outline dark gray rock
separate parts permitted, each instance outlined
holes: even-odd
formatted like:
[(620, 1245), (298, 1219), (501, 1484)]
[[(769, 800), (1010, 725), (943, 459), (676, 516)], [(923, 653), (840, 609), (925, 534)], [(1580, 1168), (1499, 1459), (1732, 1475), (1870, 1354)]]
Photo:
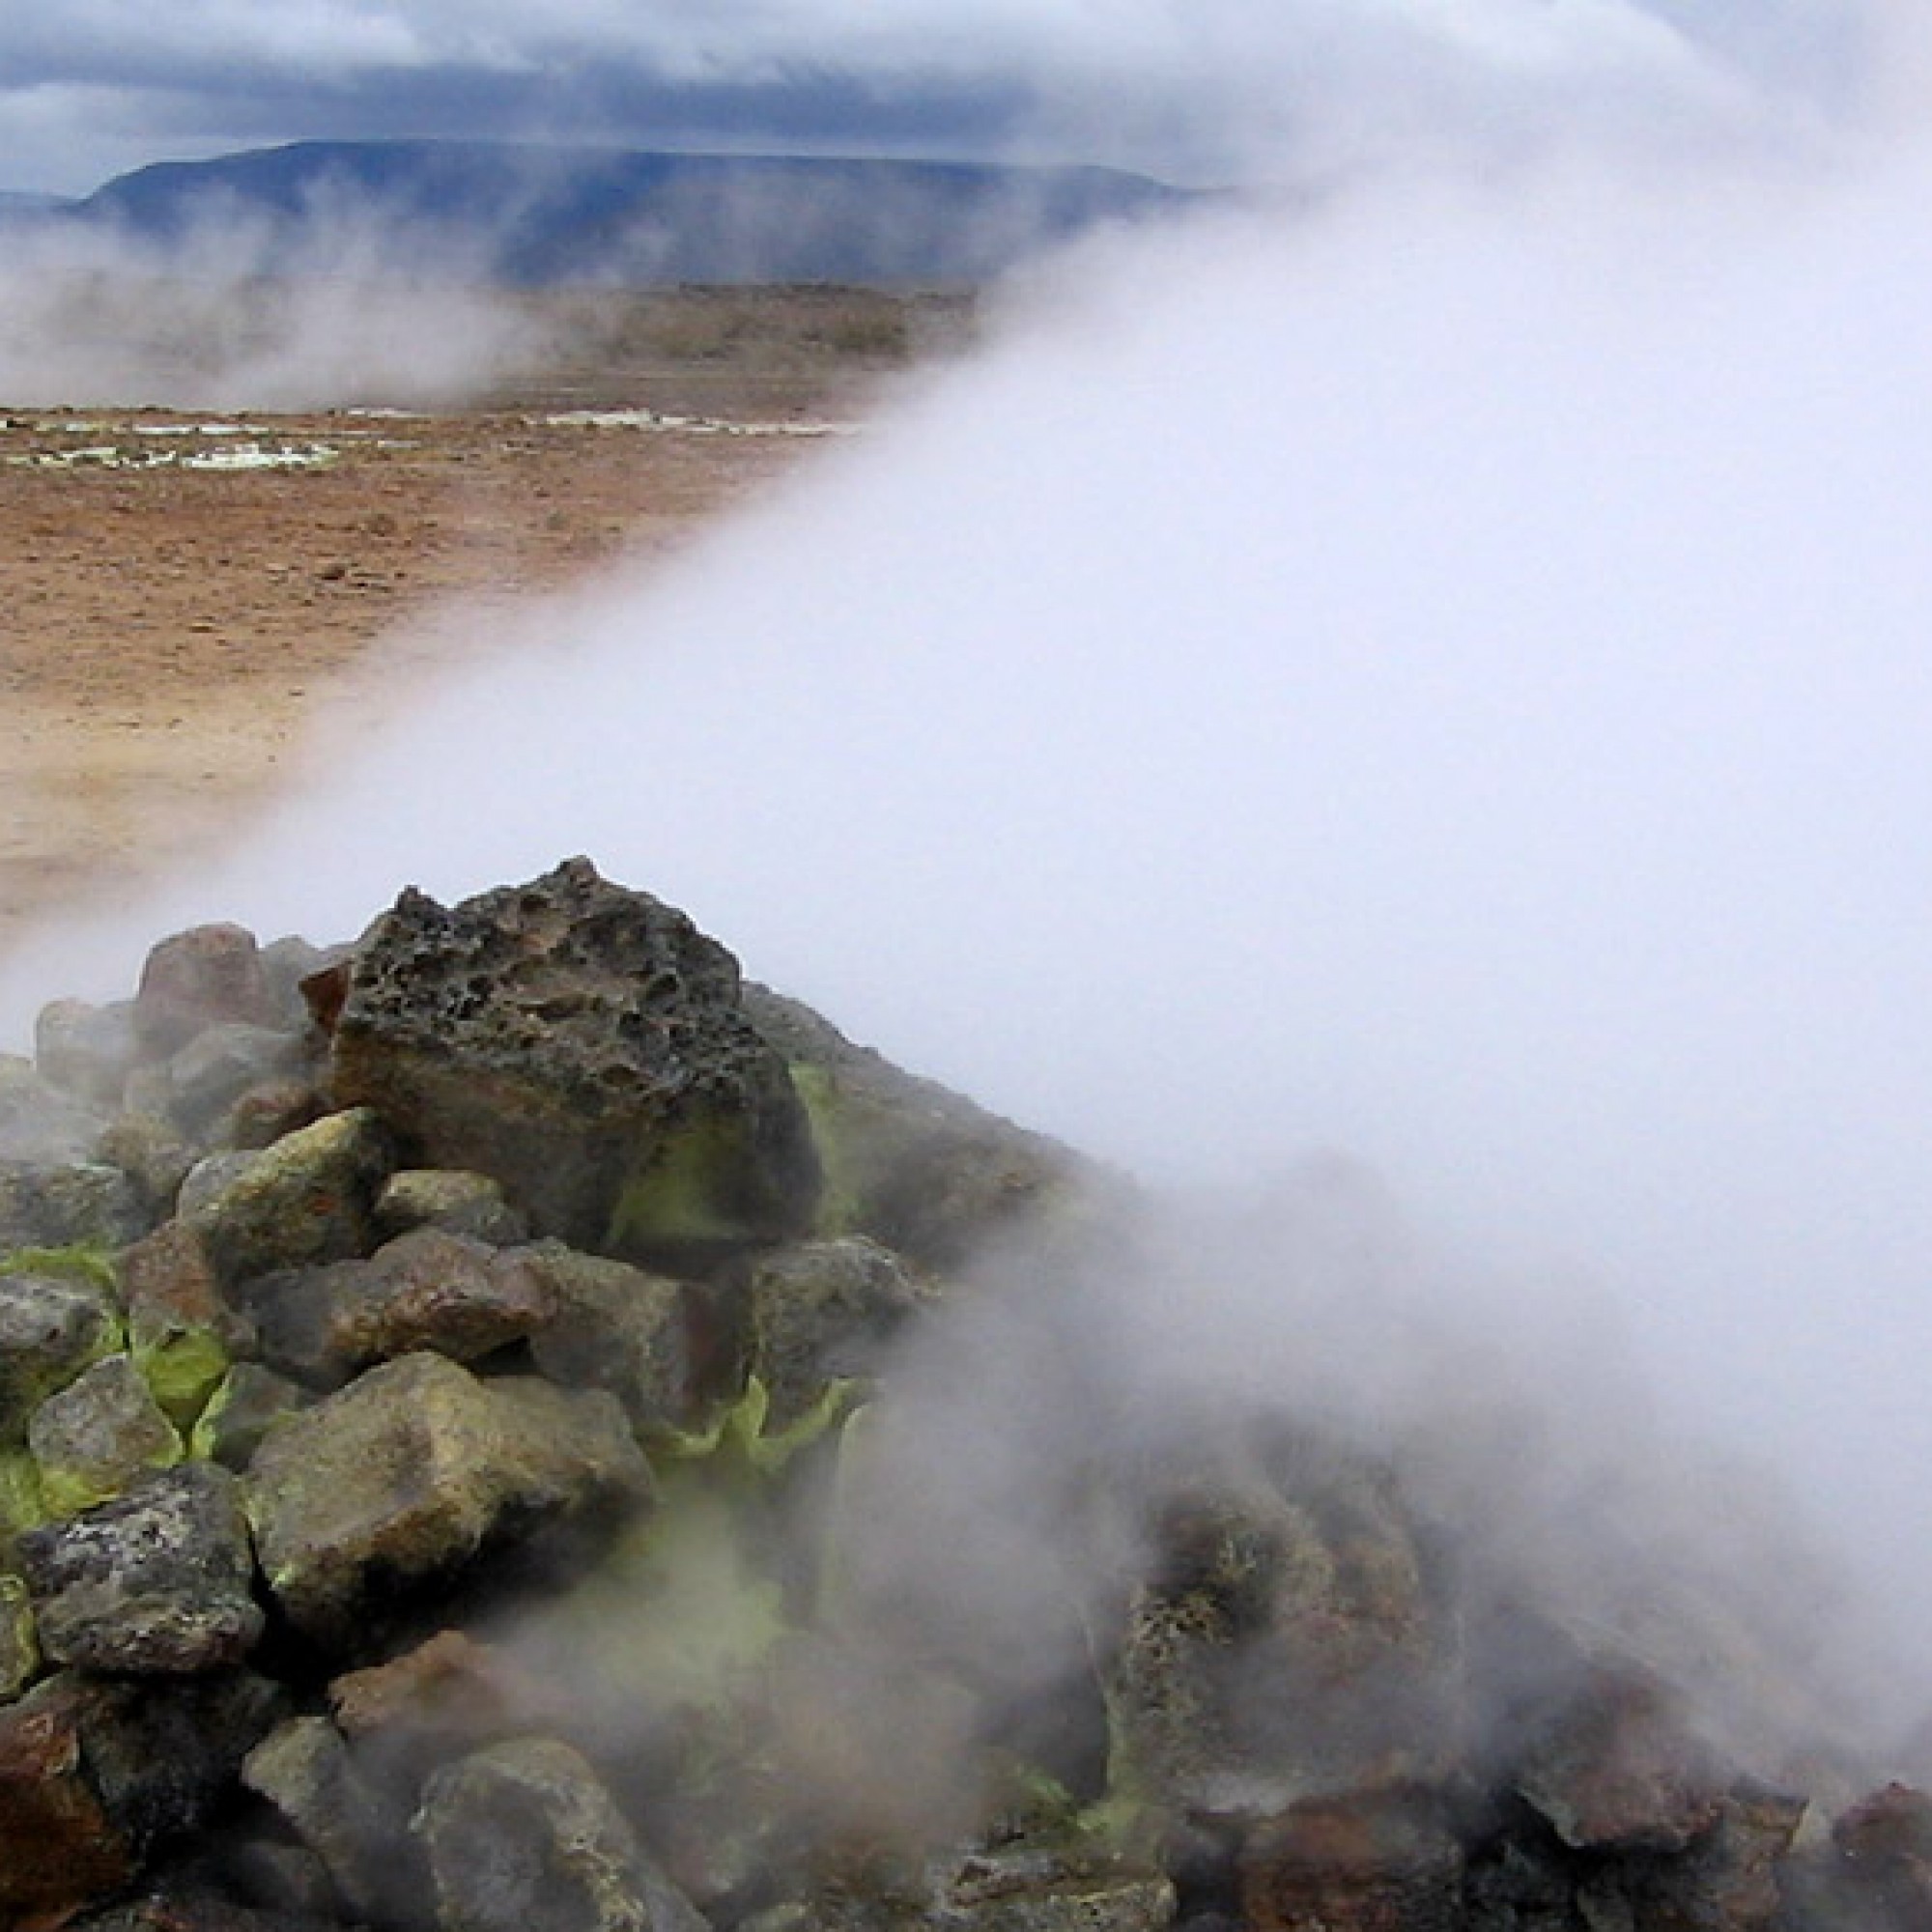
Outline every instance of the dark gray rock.
[(52, 1661), (99, 1671), (138, 1674), (197, 1672), (239, 1662), (262, 1633), (263, 1615), (251, 1593), (253, 1563), (237, 1480), (226, 1470), (199, 1462), (148, 1477), (129, 1493), (69, 1520), (28, 1532), (18, 1539), (19, 1561), (34, 1600), (42, 1648)]
[(921, 1303), (921, 1293), (899, 1259), (868, 1237), (849, 1236), (794, 1245), (762, 1257), (750, 1265), (746, 1287), (750, 1331), (750, 1366), (771, 1396), (770, 1428), (782, 1429), (810, 1409), (833, 1381), (867, 1377), (876, 1371), (890, 1338)]
[(361, 1257), (373, 1246), (373, 1207), (376, 1194), (394, 1165), (392, 1143), (382, 1122), (369, 1110), (357, 1108), (330, 1115), (257, 1152), (213, 1156), (192, 1170), (183, 1187), (178, 1214), (201, 1236), (219, 1278), (226, 1286), (277, 1270)]
[(99, 1359), (64, 1388), (44, 1400), (29, 1418), (27, 1437), (49, 1512), (57, 1516), (71, 1515), (120, 1494), (145, 1473), (178, 1463), (182, 1454), (181, 1439), (128, 1354), (119, 1353)]
[(278, 1715), (279, 1694), (264, 1680), (240, 1671), (186, 1679), (129, 1681), (63, 1672), (0, 1711), (0, 1924), (56, 1923), (78, 1909), (125, 1890), (152, 1851), (203, 1826), (242, 1761)]
[(342, 1391), (272, 1428), (255, 1453), (245, 1486), (262, 1568), (284, 1613), (313, 1642), (346, 1653), (382, 1635), (383, 1614), (426, 1588), (452, 1580), (485, 1551), (575, 1524), (596, 1531), (642, 1506), (650, 1494), (650, 1473), (614, 1401), (601, 1393), (563, 1391), (531, 1377), (483, 1382), (444, 1356), (419, 1352), (371, 1370)]
[(20, 1249), (81, 1246), (115, 1248), (136, 1239), (154, 1225), (153, 1211), (125, 1171), (102, 1162), (50, 1163), (0, 1159), (0, 1257)]
[(270, 1028), (276, 1023), (276, 1008), (254, 936), (239, 925), (216, 923), (195, 927), (162, 940), (151, 950), (143, 968), (130, 1018), (142, 1060), (167, 1061), (208, 1027), (231, 1022)]
[(162, 1115), (191, 1138), (207, 1145), (220, 1139), (238, 1103), (253, 1091), (299, 1080), (308, 1059), (302, 1038), (285, 1031), (230, 1020), (204, 1029), (165, 1062), (144, 1070), (129, 1091), (129, 1100), (143, 1111)]
[(151, 1114), (126, 1112), (116, 1117), (102, 1132), (95, 1151), (98, 1161), (121, 1170), (128, 1179), (152, 1225), (158, 1224), (174, 1213), (185, 1179), (203, 1154), (171, 1122)]
[(342, 1735), (326, 1718), (301, 1716), (283, 1722), (250, 1752), (242, 1769), (242, 1783), (271, 1805), (298, 1839), (319, 1860), (343, 1906), (356, 1918), (384, 1923), (393, 1917), (388, 1907), (412, 1902), (425, 1889), (412, 1866), (421, 1857), (402, 1830), (404, 1821), (386, 1816), (382, 1793), (358, 1769)]
[(514, 1246), (528, 1239), (527, 1223), (505, 1200), (499, 1183), (488, 1176), (461, 1170), (409, 1168), (391, 1176), (376, 1201), (375, 1217), (378, 1234), (384, 1241), (420, 1228), (432, 1227), (499, 1246)]
[(0, 1273), (0, 1440), (23, 1441), (29, 1416), (46, 1397), (72, 1380), (91, 1363), (119, 1347), (122, 1337), (118, 1313), (104, 1286), (73, 1276), (26, 1270)]
[(818, 1198), (819, 1173), (808, 1118), (782, 1060), (743, 1014), (736, 960), (672, 907), (604, 882), (586, 861), (575, 860), (526, 886), (497, 890), (449, 909), (412, 890), (361, 940), (346, 968), (330, 1055), (336, 1102), (371, 1105), (403, 1135), (414, 1161), (482, 1172), (497, 1179), (535, 1231), (582, 1248), (662, 1264), (699, 1263), (807, 1230)]
[(525, 1739), (493, 1746), (450, 1765), (432, 1777), (412, 1828), (426, 1846), (444, 1932), (705, 1932), (706, 1920), (651, 1862), (590, 1765), (570, 1747), (548, 1739)]
[(463, 1362), (478, 1360), (535, 1334), (551, 1317), (555, 1302), (545, 1278), (517, 1255), (438, 1229), (419, 1229), (389, 1241), (369, 1260), (258, 1277), (236, 1292), (255, 1329), (259, 1351), (265, 1363), (314, 1387), (332, 1388), (373, 1364), (417, 1350), (430, 1350)]
[(298, 1382), (254, 1362), (241, 1362), (233, 1366), (210, 1397), (195, 1423), (189, 1444), (191, 1454), (238, 1472), (245, 1470), (269, 1430), (283, 1417), (314, 1400)]
[(532, 1338), (532, 1358), (543, 1375), (564, 1386), (604, 1389), (618, 1399), (634, 1425), (646, 1432), (682, 1431), (698, 1423), (705, 1394), (735, 1351), (710, 1320), (711, 1303), (694, 1285), (611, 1259), (589, 1256), (551, 1240), (516, 1252), (546, 1285), (553, 1298), (554, 1316)]

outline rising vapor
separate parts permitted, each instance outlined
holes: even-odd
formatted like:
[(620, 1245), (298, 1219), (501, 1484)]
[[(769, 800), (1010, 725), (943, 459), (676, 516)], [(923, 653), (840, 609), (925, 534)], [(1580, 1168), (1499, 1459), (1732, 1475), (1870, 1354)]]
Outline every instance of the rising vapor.
[[(327, 779), (234, 861), (109, 932), (57, 932), (14, 963), (0, 991), (16, 1029), (38, 996), (128, 983), (137, 946), (167, 925), (214, 915), (331, 939), (356, 927), (407, 879), (446, 897), (588, 850), (604, 870), (683, 903), (765, 977), (909, 1064), (1143, 1174), (1197, 1187), (1231, 1186), (1337, 1147), (1381, 1173), (1445, 1260), (1420, 1277), (1456, 1303), (1463, 1362), (1519, 1352), (1568, 1428), (1613, 1447), (1642, 1406), (1771, 1463), (1854, 1557), (1878, 1615), (1925, 1653), (1932, 1577), (1922, 1494), (1932, 1437), (1921, 1371), (1932, 1288), (1932, 1200), (1923, 1161), (1931, 1098), (1932, 556), (1919, 526), (1932, 491), (1932, 231), (1927, 156), (1806, 115), (1790, 140), (1718, 138), (1658, 165), (1637, 116), (1535, 164), (1398, 169), (1295, 205), (1092, 250), (1018, 293), (995, 345), (703, 548), (671, 579), (619, 576), (519, 618), (494, 667), (355, 748), (331, 747)], [(1300, 1371), (1322, 1388), (1387, 1364), (1384, 1332), (1341, 1308)]]

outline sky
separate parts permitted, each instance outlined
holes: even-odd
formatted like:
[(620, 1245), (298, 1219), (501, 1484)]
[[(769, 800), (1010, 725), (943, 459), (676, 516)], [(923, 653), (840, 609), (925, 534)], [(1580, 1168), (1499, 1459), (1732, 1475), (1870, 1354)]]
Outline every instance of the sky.
[(508, 0), (63, 0), (0, 8), (0, 189), (74, 195), (137, 166), (307, 138), (447, 137), (560, 138), (621, 146), (1033, 159), (1121, 164), (1189, 184), (1218, 184), (1329, 167), (1405, 128), (1432, 138), (1446, 119), (1573, 123), (1622, 111), (1661, 120), (1703, 115), (1715, 99), (1778, 97), (1825, 108), (1860, 80), (1861, 9), (1826, 0), (551, 0), (541, 8)]

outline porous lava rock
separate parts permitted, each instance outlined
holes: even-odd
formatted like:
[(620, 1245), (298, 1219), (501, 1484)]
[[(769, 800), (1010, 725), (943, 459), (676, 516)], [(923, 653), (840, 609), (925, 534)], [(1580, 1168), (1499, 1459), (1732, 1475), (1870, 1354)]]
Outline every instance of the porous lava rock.
[(782, 1059), (744, 1014), (737, 961), (681, 913), (645, 895), (608, 884), (585, 860), (574, 860), (527, 885), (487, 893), (449, 909), (411, 890), (376, 923), (346, 964), (332, 1037), (330, 1076), (337, 1104), (371, 1106), (402, 1135), (414, 1162), (477, 1170), (497, 1179), (536, 1231), (582, 1248), (638, 1259), (692, 1261), (802, 1232), (811, 1224), (821, 1179), (807, 1114)]

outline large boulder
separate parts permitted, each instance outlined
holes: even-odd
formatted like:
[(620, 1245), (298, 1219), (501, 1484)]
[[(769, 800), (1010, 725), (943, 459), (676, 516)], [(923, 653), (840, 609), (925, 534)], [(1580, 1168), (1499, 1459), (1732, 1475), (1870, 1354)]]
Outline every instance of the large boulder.
[(604, 1393), (561, 1390), (531, 1377), (483, 1382), (445, 1356), (417, 1352), (370, 1371), (315, 1407), (296, 1412), (268, 1433), (249, 1466), (245, 1492), (262, 1568), (284, 1614), (309, 1639), (339, 1654), (365, 1648), (426, 1589), (452, 1582), (484, 1552), (575, 1526), (594, 1533), (646, 1501), (651, 1476), (615, 1402)]
[(207, 1028), (228, 1022), (272, 1028), (279, 1013), (255, 936), (232, 923), (211, 923), (173, 935), (156, 944), (146, 958), (132, 1010), (132, 1029), (143, 1060), (168, 1060)]
[(417, 891), (406, 892), (355, 951), (336, 984), (314, 993), (319, 1016), (335, 1008), (330, 1076), (338, 1104), (373, 1106), (404, 1138), (412, 1159), (494, 1176), (537, 1231), (583, 1248), (639, 1259), (705, 1259), (803, 1231), (811, 1221), (820, 1175), (806, 1111), (780, 1055), (744, 1015), (737, 961), (672, 907), (605, 882), (585, 860), (574, 860), (528, 885), (493, 891), (448, 910)]

